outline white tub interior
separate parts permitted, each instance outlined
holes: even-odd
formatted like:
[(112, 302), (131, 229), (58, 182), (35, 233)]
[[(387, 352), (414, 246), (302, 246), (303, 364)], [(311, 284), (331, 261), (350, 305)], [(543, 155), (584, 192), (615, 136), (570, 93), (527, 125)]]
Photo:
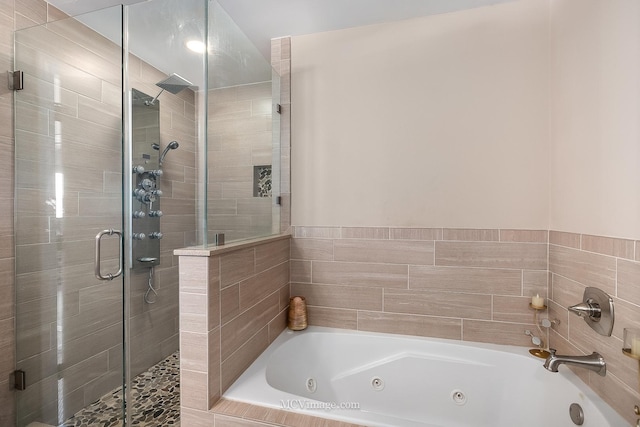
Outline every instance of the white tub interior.
[[(541, 359), (531, 356), (526, 348), (362, 332), (330, 328), (311, 327), (301, 332), (284, 331), (235, 383), (224, 394), (225, 398), (274, 408), (294, 410), (318, 416), (372, 426), (513, 427), (541, 426), (574, 427), (569, 415), (569, 405), (578, 402), (584, 413), (584, 427), (616, 427), (630, 425), (564, 366), (559, 373), (551, 373), (543, 368)], [(351, 406), (355, 403), (360, 409), (345, 409), (338, 406)], [(327, 403), (334, 403), (338, 408), (326, 409)]]

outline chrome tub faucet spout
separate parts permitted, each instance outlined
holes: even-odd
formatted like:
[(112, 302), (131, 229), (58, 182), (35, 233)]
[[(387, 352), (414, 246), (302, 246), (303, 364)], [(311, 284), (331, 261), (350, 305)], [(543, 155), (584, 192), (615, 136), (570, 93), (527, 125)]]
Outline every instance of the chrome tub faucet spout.
[(581, 356), (576, 356), (556, 355), (556, 349), (549, 349), (550, 353), (551, 353), (544, 363), (544, 368), (552, 372), (558, 372), (558, 368), (561, 364), (565, 364), (579, 367), (591, 370), (602, 376), (606, 376), (606, 364), (603, 357), (598, 353), (594, 351), (591, 355)]

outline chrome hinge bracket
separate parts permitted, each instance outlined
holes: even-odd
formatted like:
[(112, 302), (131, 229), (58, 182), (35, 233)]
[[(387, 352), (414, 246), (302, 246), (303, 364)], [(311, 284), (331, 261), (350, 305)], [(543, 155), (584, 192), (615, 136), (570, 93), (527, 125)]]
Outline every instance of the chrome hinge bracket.
[(278, 114), (282, 114), (282, 108), (281, 104), (277, 103), (279, 104), (276, 104), (276, 111)]
[(14, 376), (14, 388), (17, 390), (25, 390), (27, 385), (26, 384), (26, 372), (22, 370), (15, 370), (13, 374)]
[(24, 73), (19, 70), (14, 71), (8, 71), (8, 88), (15, 91), (24, 89)]

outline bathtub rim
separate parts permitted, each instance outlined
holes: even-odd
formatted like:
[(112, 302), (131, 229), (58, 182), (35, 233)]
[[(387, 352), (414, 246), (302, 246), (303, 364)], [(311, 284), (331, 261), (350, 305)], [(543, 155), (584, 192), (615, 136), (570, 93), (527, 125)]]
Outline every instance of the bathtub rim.
[[(282, 399), (313, 401), (313, 399), (306, 397), (289, 393), (273, 387), (267, 382), (266, 373), (267, 362), (276, 349), (287, 342), (303, 335), (318, 333), (381, 337), (392, 340), (404, 340), (439, 343), (462, 348), (477, 348), (511, 354), (516, 357), (527, 360), (531, 363), (537, 361), (542, 369), (543, 360), (534, 356), (529, 353), (529, 347), (469, 341), (378, 332), (317, 326), (310, 326), (302, 331), (283, 330), (278, 336), (223, 394), (220, 399), (241, 402), (257, 406), (328, 419), (352, 423), (370, 421), (361, 417), (362, 411), (341, 410), (338, 415), (336, 411), (314, 410), (293, 410), (284, 408), (280, 405), (245, 397), (239, 394), (247, 381), (255, 382), (267, 387)], [(623, 426), (630, 426), (630, 424), (577, 375), (567, 368), (555, 373), (549, 372), (548, 375), (559, 375), (579, 389), (580, 391), (613, 426), (618, 426), (617, 420), (621, 421)]]

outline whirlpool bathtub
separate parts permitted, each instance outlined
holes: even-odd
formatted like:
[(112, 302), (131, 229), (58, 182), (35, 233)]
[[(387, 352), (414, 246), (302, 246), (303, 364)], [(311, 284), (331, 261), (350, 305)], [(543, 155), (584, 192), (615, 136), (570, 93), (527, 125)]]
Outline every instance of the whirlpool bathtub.
[(583, 427), (617, 427), (630, 425), (563, 365), (558, 374), (544, 370), (542, 359), (531, 356), (526, 348), (361, 332), (330, 328), (310, 327), (302, 332), (284, 331), (233, 385), (224, 394), (224, 398), (369, 426), (488, 427), (536, 427), (540, 426), (571, 427), (575, 425), (570, 416), (570, 405), (578, 404), (583, 414)]

